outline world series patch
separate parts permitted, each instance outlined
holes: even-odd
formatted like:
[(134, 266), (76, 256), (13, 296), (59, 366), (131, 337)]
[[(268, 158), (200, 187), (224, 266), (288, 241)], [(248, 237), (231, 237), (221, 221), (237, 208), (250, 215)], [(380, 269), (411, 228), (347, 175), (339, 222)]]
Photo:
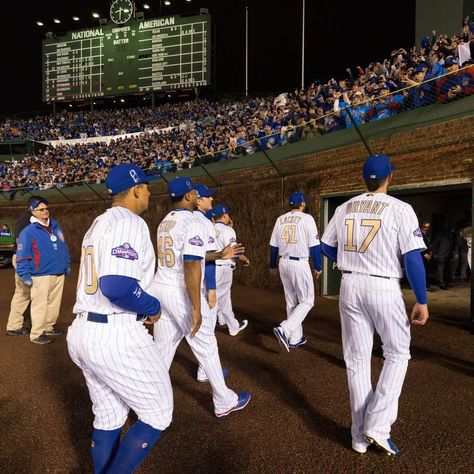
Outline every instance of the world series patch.
[(116, 257), (119, 258), (130, 260), (137, 260), (138, 258), (138, 253), (133, 249), (129, 243), (125, 243), (120, 246), (113, 248), (111, 252), (111, 255)]
[(198, 246), (202, 247), (204, 244), (203, 240), (197, 235), (194, 237), (193, 237), (187, 241), (192, 245), (197, 246)]

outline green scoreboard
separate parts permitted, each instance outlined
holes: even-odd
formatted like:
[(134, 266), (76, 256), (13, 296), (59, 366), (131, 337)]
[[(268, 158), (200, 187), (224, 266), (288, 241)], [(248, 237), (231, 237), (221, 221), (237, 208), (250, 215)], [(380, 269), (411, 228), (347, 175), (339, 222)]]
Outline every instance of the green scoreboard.
[(145, 20), (131, 20), (124, 25), (110, 24), (99, 27), (68, 32), (64, 36), (43, 40), (42, 50), (43, 64), (43, 102), (66, 101), (90, 98), (205, 86), (210, 84), (210, 55), (211, 39), (210, 26), (211, 20), (209, 15), (200, 15), (187, 17), (174, 16)]

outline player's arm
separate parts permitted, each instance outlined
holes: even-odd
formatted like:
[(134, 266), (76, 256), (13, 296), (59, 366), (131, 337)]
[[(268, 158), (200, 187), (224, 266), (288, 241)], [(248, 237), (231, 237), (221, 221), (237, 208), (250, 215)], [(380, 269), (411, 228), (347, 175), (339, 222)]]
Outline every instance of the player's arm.
[(407, 276), (416, 298), (416, 302), (413, 308), (410, 318), (412, 324), (419, 325), (424, 325), (429, 317), (427, 302), (426, 279), (425, 270), (420, 251), (419, 249), (405, 253), (403, 256), (404, 264)]
[(187, 290), (192, 306), (192, 313), (193, 325), (191, 331), (191, 338), (195, 335), (199, 329), (201, 324), (201, 262), (202, 258), (197, 256), (188, 255), (184, 255), (184, 277)]
[(149, 294), (142, 289), (136, 279), (130, 277), (117, 275), (109, 275), (100, 277), (99, 284), (101, 291), (114, 305), (118, 306), (126, 311), (139, 314), (154, 315), (158, 314), (161, 308), (158, 299)]
[(334, 247), (329, 245), (322, 241), (321, 242), (321, 253), (326, 257), (331, 260), (336, 262), (337, 260), (337, 247)]
[(214, 308), (217, 302), (216, 285), (216, 265), (215, 261), (205, 261), (205, 275), (204, 277), (208, 294), (208, 302), (210, 309)]
[(317, 227), (313, 217), (307, 219), (307, 225), (304, 227), (306, 228), (307, 240), (309, 243), (309, 254), (313, 262), (314, 270), (314, 275), (318, 278), (321, 273), (322, 269), (321, 256), (321, 247)]
[(242, 244), (238, 243), (234, 245), (230, 244), (226, 246), (220, 251), (210, 252), (206, 253), (206, 262), (214, 261), (219, 260), (225, 260), (229, 259), (236, 258), (241, 254), (245, 253), (245, 248)]

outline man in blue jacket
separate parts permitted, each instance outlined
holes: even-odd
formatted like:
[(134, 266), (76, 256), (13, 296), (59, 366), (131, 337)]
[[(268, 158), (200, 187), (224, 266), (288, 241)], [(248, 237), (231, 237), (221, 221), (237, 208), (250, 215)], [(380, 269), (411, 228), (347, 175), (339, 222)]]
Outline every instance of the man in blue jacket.
[(59, 315), (65, 275), (70, 274), (70, 257), (63, 231), (55, 219), (50, 219), (47, 199), (41, 198), (30, 203), (31, 216), (29, 225), (20, 233), (17, 251), (17, 265), (16, 272), (26, 286), (31, 287), (31, 316), (32, 326), (30, 336), (31, 342), (39, 344), (47, 344), (53, 341), (50, 336), (59, 336), (62, 332), (54, 327)]

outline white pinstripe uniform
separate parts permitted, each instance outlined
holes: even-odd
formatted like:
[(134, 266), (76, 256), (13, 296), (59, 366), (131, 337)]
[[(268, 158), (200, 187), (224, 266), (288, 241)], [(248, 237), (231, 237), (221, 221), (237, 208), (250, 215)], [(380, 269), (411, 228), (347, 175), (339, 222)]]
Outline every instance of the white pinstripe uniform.
[[(163, 362), (155, 343), (142, 322), (137, 321), (137, 313), (128, 313), (108, 300), (102, 293), (99, 286), (99, 278), (108, 275), (126, 276), (138, 280), (143, 291), (150, 292), (154, 274), (155, 257), (148, 227), (143, 219), (123, 207), (114, 207), (97, 217), (83, 239), (81, 265), (77, 290), (77, 298), (73, 311), (77, 315), (68, 332), (67, 340), (70, 357), (83, 371), (88, 387), (93, 406), (95, 428), (105, 430), (115, 430), (125, 423), (130, 407), (134, 410), (140, 420), (156, 429), (162, 430), (169, 426), (172, 416), (173, 402), (171, 385), (167, 367)], [(88, 321), (88, 312), (107, 316), (107, 323)]]
[[(339, 301), (344, 357), (346, 364), (352, 416), (352, 431), (353, 443), (363, 442), (363, 435), (381, 439), (390, 439), (390, 429), (397, 416), (399, 398), (410, 357), (410, 325), (403, 300), (399, 281), (402, 276), (401, 257), (405, 253), (425, 247), (416, 215), (410, 205), (383, 193), (365, 193), (351, 199), (337, 208), (322, 238), (323, 243), (337, 248), (337, 265), (343, 271)], [(385, 361), (376, 389), (372, 390), (371, 375), (371, 358), (374, 330), (382, 338)]]
[(284, 214), (277, 219), (271, 236), (270, 245), (279, 248), (279, 273), (283, 284), (286, 302), (287, 319), (280, 324), (291, 344), (295, 344), (302, 340), (303, 334), (302, 323), (314, 304), (314, 281), (309, 262), (309, 248), (320, 244), (317, 227), (313, 217), (300, 211), (293, 210)]
[[(236, 264), (236, 259), (219, 260), (216, 263), (217, 303), (217, 315), (218, 319), (221, 324), (226, 324), (230, 334), (237, 333), (240, 327), (240, 323), (235, 317), (232, 307), (231, 294), (231, 290), (233, 278), (233, 274)], [(233, 228), (221, 222), (216, 222), (215, 225), (218, 251), (222, 251), (227, 246), (233, 246), (237, 244), (236, 234)]]
[(236, 406), (238, 399), (238, 395), (226, 386), (219, 357), (217, 342), (214, 332), (215, 326), (215, 318), (209, 308), (202, 283), (202, 299), (201, 303), (202, 323), (200, 328), (193, 338), (190, 337), (192, 322), (192, 307), (185, 284), (183, 255), (202, 257), (202, 272), (204, 276), (204, 267), (205, 257), (209, 235), (201, 220), (192, 211), (182, 210), (176, 210), (169, 213), (158, 227), (157, 236), (159, 250), (158, 255), (158, 268), (154, 281), (154, 293), (160, 301), (162, 306), (162, 316), (158, 325), (154, 327), (155, 340), (165, 364), (169, 369), (180, 341), (185, 337), (195, 356), (203, 368), (212, 388), (215, 413), (223, 413)]

